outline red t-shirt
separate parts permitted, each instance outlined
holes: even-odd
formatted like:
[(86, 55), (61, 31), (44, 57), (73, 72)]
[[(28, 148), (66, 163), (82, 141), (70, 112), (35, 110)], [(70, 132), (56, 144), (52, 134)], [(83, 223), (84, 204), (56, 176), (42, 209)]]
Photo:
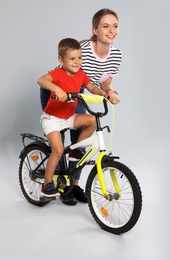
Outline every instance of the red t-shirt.
[[(68, 75), (63, 68), (57, 68), (52, 71), (48, 73), (52, 76), (53, 80), (52, 82), (55, 84), (67, 93), (68, 92), (77, 92), (79, 93), (82, 86), (86, 86), (89, 82), (90, 81), (89, 79), (83, 70), (80, 70), (73, 76)], [(52, 95), (55, 95), (55, 92), (51, 91), (51, 95), (45, 108), (44, 111), (45, 112), (51, 115), (55, 116), (59, 118), (67, 119), (75, 113), (75, 109), (77, 105), (77, 99), (75, 99), (75, 102), (70, 103), (66, 102), (68, 101), (62, 102), (56, 99), (51, 98)]]

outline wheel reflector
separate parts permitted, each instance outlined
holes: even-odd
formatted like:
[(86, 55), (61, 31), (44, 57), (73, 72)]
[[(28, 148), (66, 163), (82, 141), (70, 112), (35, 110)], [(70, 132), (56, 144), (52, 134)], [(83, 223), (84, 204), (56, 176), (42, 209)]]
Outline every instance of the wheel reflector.
[(38, 160), (39, 156), (35, 156), (37, 155), (33, 156), (32, 157), (33, 162), (34, 161)]
[(106, 217), (108, 217), (108, 213), (106, 209), (102, 207), (101, 210), (102, 214)]

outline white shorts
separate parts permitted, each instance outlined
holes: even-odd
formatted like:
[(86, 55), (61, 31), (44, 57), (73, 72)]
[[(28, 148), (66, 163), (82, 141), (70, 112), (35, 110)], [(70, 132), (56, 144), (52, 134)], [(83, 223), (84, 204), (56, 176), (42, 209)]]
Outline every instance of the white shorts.
[(67, 128), (74, 129), (74, 120), (77, 114), (72, 115), (70, 118), (66, 119), (57, 118), (57, 117), (50, 115), (44, 112), (43, 113), (40, 118), (40, 121), (42, 125), (43, 130), (45, 135), (47, 135), (51, 132), (56, 131), (61, 131), (63, 129)]

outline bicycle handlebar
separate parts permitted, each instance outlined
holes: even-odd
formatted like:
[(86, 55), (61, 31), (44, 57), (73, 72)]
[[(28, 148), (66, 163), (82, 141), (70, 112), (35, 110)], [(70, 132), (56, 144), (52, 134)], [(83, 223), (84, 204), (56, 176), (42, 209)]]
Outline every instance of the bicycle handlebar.
[[(101, 117), (105, 116), (108, 112), (107, 99), (105, 97), (98, 95), (93, 95), (95, 94), (90, 95), (74, 92), (68, 92), (67, 95), (67, 101), (70, 102), (75, 102), (73, 101), (76, 97), (77, 98), (82, 102), (84, 106), (90, 114), (94, 115), (95, 116)], [(104, 112), (103, 113), (99, 112), (95, 112), (91, 110), (87, 103), (88, 102), (99, 103), (103, 102), (104, 110)], [(52, 96), (53, 99), (57, 99), (57, 96), (55, 95)]]

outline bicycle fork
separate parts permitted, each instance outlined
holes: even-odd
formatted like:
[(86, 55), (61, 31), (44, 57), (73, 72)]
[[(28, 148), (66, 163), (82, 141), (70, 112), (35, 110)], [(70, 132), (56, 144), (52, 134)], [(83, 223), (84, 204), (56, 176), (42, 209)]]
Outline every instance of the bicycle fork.
[[(110, 200), (110, 196), (107, 190), (106, 183), (105, 185), (105, 180), (103, 175), (102, 164), (102, 160), (105, 155), (106, 155), (106, 151), (101, 151), (97, 159), (97, 172), (99, 181), (102, 191), (102, 192), (104, 196), (107, 200)], [(115, 188), (116, 192), (117, 193), (119, 194), (121, 189), (120, 188), (119, 184), (116, 177), (115, 173), (113, 169), (110, 170), (110, 175)]]
[[(110, 200), (110, 196), (107, 190), (107, 189), (103, 173), (102, 166), (102, 162), (103, 158), (107, 155), (106, 152), (103, 138), (103, 134), (102, 131), (100, 131), (97, 133), (100, 146), (100, 153), (97, 159), (97, 172), (99, 181), (102, 191), (102, 192), (104, 196), (107, 200)], [(117, 180), (115, 173), (113, 169), (110, 170), (110, 175), (116, 191), (116, 193), (120, 194), (120, 187)]]

